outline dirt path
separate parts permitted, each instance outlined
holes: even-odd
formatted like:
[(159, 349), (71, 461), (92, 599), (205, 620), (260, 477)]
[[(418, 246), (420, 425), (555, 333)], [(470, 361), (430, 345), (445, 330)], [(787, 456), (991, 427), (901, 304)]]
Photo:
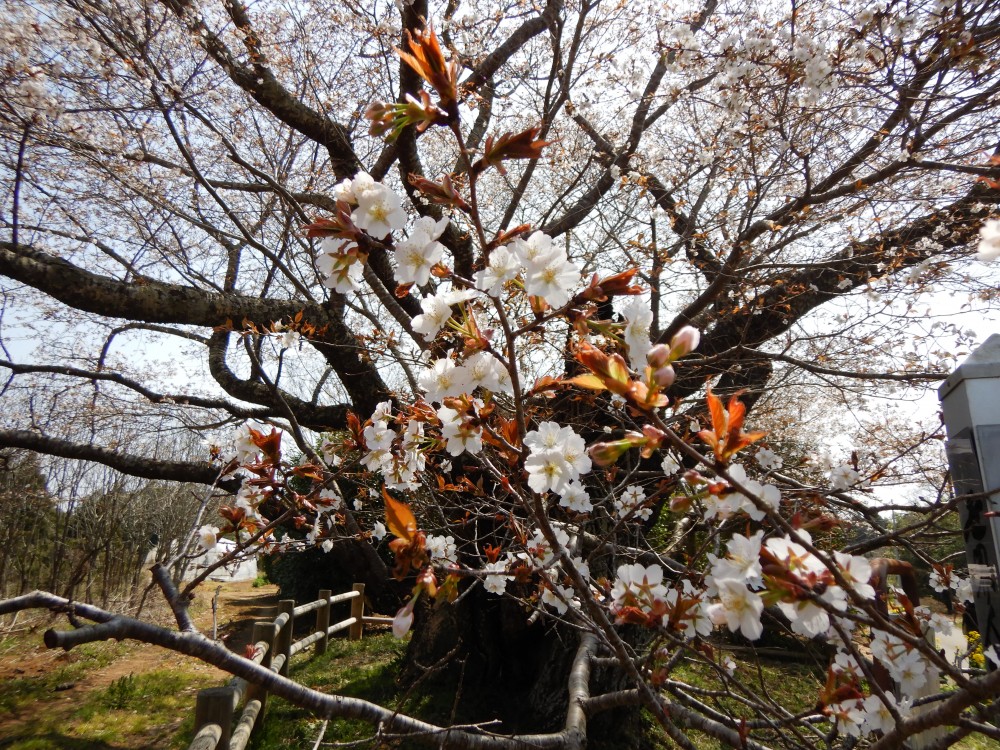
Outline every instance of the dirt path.
[[(253, 588), (252, 581), (215, 585), (220, 589), (217, 610), (217, 637), (232, 651), (241, 653), (250, 640), (253, 622), (273, 618), (276, 614), (278, 587), (272, 585)], [(85, 689), (103, 689), (121, 677), (185, 663), (222, 681), (227, 673), (188, 657), (145, 644), (133, 644), (124, 656), (87, 677)], [(195, 624), (204, 635), (211, 637), (213, 632), (211, 603), (216, 590), (210, 585), (198, 590), (195, 608)]]
[[(19, 635), (0, 652), (0, 749), (30, 738), (32, 732), (38, 732), (40, 711), (45, 713), (47, 725), (57, 724), (61, 719), (68, 719), (92, 694), (106, 691), (116, 680), (166, 670), (183, 677), (188, 686), (180, 692), (190, 694), (190, 705), (193, 712), (195, 694), (199, 686), (222, 683), (228, 676), (222, 671), (193, 659), (152, 646), (138, 643), (102, 644), (83, 653), (45, 649), (40, 631)], [(277, 586), (253, 587), (250, 581), (223, 584), (219, 591), (217, 614), (217, 636), (233, 651), (241, 653), (249, 641), (254, 621), (274, 618), (277, 600)], [(53, 740), (52, 747), (136, 748), (163, 747), (183, 721), (182, 716), (170, 725), (156, 728), (155, 737), (147, 732), (114, 744), (72, 744)], [(191, 611), (202, 633), (211, 636), (213, 631), (212, 600), (216, 592), (215, 584), (199, 589)], [(36, 699), (26, 705), (12, 696), (5, 700), (3, 690), (29, 691)]]

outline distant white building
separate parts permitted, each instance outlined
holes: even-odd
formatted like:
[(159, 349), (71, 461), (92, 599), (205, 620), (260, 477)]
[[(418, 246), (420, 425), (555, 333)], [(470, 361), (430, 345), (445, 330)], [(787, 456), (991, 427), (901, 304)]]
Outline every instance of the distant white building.
[[(212, 572), (208, 580), (226, 582), (236, 582), (256, 579), (258, 574), (257, 560), (255, 556), (250, 556), (221, 567)], [(204, 570), (235, 549), (236, 542), (225, 539), (220, 539), (214, 548), (189, 562), (183, 580), (191, 580), (201, 574)]]

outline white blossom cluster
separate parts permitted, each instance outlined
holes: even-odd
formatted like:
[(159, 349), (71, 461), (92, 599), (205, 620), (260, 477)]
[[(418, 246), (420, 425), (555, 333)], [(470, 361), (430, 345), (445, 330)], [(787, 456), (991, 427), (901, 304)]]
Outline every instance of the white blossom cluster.
[(898, 702), (892, 692), (885, 692), (885, 701), (877, 695), (873, 694), (862, 699), (840, 702), (829, 707), (830, 715), (840, 732), (849, 736), (858, 737), (876, 732), (887, 732), (895, 728), (896, 724), (889, 707), (892, 707), (904, 720), (910, 716), (912, 701), (906, 698)]
[(253, 441), (251, 433), (252, 428), (259, 431), (260, 426), (252, 422), (248, 422), (236, 428), (232, 438), (236, 455), (236, 459), (240, 464), (244, 464), (255, 459), (261, 451)]
[(970, 604), (974, 601), (973, 592), (971, 581), (967, 578), (963, 578), (952, 572), (945, 579), (937, 570), (932, 569), (929, 574), (929, 582), (932, 588), (937, 592), (942, 593), (949, 590), (953, 591), (956, 598), (961, 602)]
[(448, 357), (437, 359), (418, 376), (418, 385), (425, 391), (427, 400), (436, 403), (442, 403), (445, 398), (470, 394), (479, 387), (496, 393), (513, 393), (509, 372), (503, 364), (489, 352), (482, 351), (469, 356), (460, 364)]
[(621, 519), (629, 518), (633, 520), (647, 521), (652, 516), (652, 509), (644, 505), (647, 499), (647, 495), (642, 487), (638, 485), (630, 485), (623, 491), (615, 501), (616, 516)]
[[(765, 512), (746, 495), (737, 490), (719, 495), (710, 494), (704, 499), (705, 509), (704, 514), (706, 521), (716, 517), (724, 520), (739, 512), (743, 512), (755, 521), (760, 521), (766, 516)], [(766, 507), (773, 511), (777, 511), (780, 503), (780, 492), (776, 486), (759, 482), (748, 477), (742, 465), (734, 463), (729, 468), (729, 476), (745, 488)]]
[[(376, 181), (367, 173), (361, 172), (352, 179), (346, 179), (336, 186), (335, 193), (338, 200), (355, 207), (351, 214), (351, 219), (355, 225), (376, 239), (385, 239), (391, 232), (403, 230), (407, 218), (398, 195), (388, 187)], [(351, 240), (327, 237), (320, 242), (321, 255), (316, 259), (317, 269), (325, 276), (324, 285), (341, 293), (355, 292), (363, 276), (363, 266), (357, 254), (357, 246)], [(418, 223), (411, 234), (411, 247), (422, 241), (432, 253), (436, 250), (436, 240), (445, 227), (430, 226)], [(404, 258), (409, 258), (408, 253), (404, 251)], [(413, 273), (419, 272), (411, 266)]]
[(860, 475), (854, 468), (845, 464), (836, 466), (830, 471), (829, 477), (831, 485), (834, 490), (846, 490), (855, 485), (860, 481)]
[[(712, 631), (712, 624), (702, 600), (703, 592), (698, 590), (689, 580), (682, 580), (680, 588), (667, 586), (663, 581), (663, 569), (657, 565), (644, 566), (638, 563), (618, 566), (615, 582), (611, 591), (611, 609), (621, 618), (626, 618), (629, 610), (634, 610), (666, 627), (672, 627), (687, 639), (707, 635)], [(682, 599), (687, 600), (684, 606), (678, 606)]]
[(486, 267), (475, 275), (475, 283), (477, 288), (493, 296), (497, 296), (505, 283), (516, 279), (523, 270), (524, 288), (528, 295), (540, 297), (553, 308), (563, 307), (569, 300), (572, 292), (580, 283), (582, 278), (579, 267), (569, 259), (564, 248), (553, 242), (552, 238), (541, 232), (535, 232), (526, 239), (518, 238), (508, 245), (497, 248), (490, 253)]
[(427, 536), (426, 545), (432, 561), (436, 563), (456, 563), (458, 559), (457, 547), (454, 537), (450, 535), (446, 536), (442, 535)]
[(760, 466), (767, 471), (774, 471), (783, 467), (783, 460), (778, 454), (767, 448), (760, 448), (755, 455), (755, 459)]
[[(727, 558), (720, 559), (710, 555), (711, 572), (707, 579), (710, 593), (717, 594), (719, 601), (709, 606), (709, 615), (717, 625), (725, 625), (732, 631), (740, 630), (747, 638), (759, 638), (763, 629), (760, 619), (764, 601), (758, 591), (763, 586), (762, 571), (759, 560), (763, 545), (771, 557), (797, 581), (799, 586), (814, 589), (811, 595), (785, 596), (776, 604), (790, 621), (794, 632), (809, 638), (827, 633), (831, 625), (829, 610), (845, 612), (849, 604), (847, 592), (835, 583), (826, 565), (798, 542), (788, 537), (772, 537), (763, 543), (763, 531), (749, 537), (737, 534), (727, 543)], [(865, 558), (837, 552), (833, 556), (839, 572), (850, 584), (859, 597), (870, 601), (874, 596), (874, 590), (868, 582), (871, 575), (871, 566)], [(809, 533), (800, 529), (797, 534), (803, 542), (812, 543)]]
[(424, 430), (424, 423), (417, 420), (409, 420), (401, 436), (390, 426), (391, 414), (391, 403), (386, 401), (378, 404), (371, 418), (371, 424), (365, 427), (363, 435), (368, 451), (361, 459), (361, 464), (370, 471), (382, 473), (387, 488), (406, 491), (416, 489), (418, 485), (417, 476), (426, 466)]
[(528, 486), (536, 492), (541, 493), (551, 490), (560, 496), (570, 490), (571, 485), (592, 469), (592, 461), (587, 453), (585, 441), (570, 427), (562, 427), (554, 422), (547, 421), (539, 424), (537, 429), (528, 432), (524, 438), (524, 444), (528, 447), (530, 452), (525, 462), (525, 468), (528, 473)]

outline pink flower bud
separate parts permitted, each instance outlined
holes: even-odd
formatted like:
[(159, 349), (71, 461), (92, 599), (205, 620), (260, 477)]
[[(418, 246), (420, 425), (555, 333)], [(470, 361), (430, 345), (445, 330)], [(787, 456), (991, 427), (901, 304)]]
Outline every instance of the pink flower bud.
[(398, 639), (402, 639), (409, 631), (412, 625), (414, 618), (413, 611), (416, 600), (414, 596), (406, 605), (399, 610), (393, 619), (392, 626), (393, 635)]
[(666, 437), (666, 433), (654, 426), (648, 424), (643, 426), (642, 431), (643, 436), (650, 442), (655, 443), (655, 447), (658, 447)]
[(663, 389), (669, 388), (673, 383), (675, 379), (675, 372), (672, 366), (668, 364), (655, 370), (653, 374), (653, 379), (660, 388)]
[(651, 348), (646, 357), (648, 364), (655, 369), (659, 368), (669, 363), (670, 348), (663, 344), (658, 344)]
[(686, 355), (698, 347), (700, 340), (700, 332), (695, 328), (691, 326), (685, 326), (671, 339), (670, 352), (670, 362)]
[(603, 467), (612, 465), (628, 450), (634, 445), (634, 441), (627, 438), (621, 440), (595, 443), (588, 448), (587, 451), (592, 461), (599, 466)]
[(690, 510), (693, 505), (693, 502), (691, 498), (685, 495), (676, 495), (670, 498), (670, 511), (677, 513), (684, 513)]

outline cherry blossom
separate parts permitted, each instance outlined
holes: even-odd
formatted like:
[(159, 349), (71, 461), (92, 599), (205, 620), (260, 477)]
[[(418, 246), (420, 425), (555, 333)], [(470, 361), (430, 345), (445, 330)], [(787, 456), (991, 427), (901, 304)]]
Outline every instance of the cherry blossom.
[(638, 563), (618, 566), (616, 573), (616, 579), (611, 590), (612, 608), (617, 611), (626, 606), (637, 606), (648, 610), (652, 608), (655, 601), (667, 599), (667, 590), (663, 583), (663, 569), (657, 565), (644, 566)]
[(442, 358), (434, 361), (431, 367), (423, 371), (418, 377), (418, 384), (426, 392), (428, 401), (441, 403), (447, 396), (457, 396), (467, 391), (469, 386), (468, 372), (465, 368), (456, 364), (451, 358)]
[(759, 587), (762, 583), (762, 571), (759, 558), (763, 536), (763, 531), (759, 531), (750, 537), (735, 533), (727, 543), (727, 557), (719, 559), (709, 553), (709, 560), (712, 566), (710, 575), (715, 579), (733, 579), (754, 587)]
[(444, 247), (438, 240), (448, 222), (447, 218), (436, 222), (428, 217), (421, 217), (410, 230), (408, 238), (398, 243), (395, 248), (395, 254), (397, 266), (396, 273), (397, 279), (404, 284), (424, 285), (429, 281), (431, 268), (441, 260)]
[(563, 256), (558, 254), (547, 256), (528, 272), (525, 282), (525, 289), (528, 294), (543, 298), (551, 306), (557, 308), (561, 307), (569, 301), (571, 291), (581, 282), (581, 275), (578, 267)]
[(426, 542), (427, 549), (430, 554), (432, 560), (438, 562), (457, 562), (457, 547), (453, 536), (434, 535), (427, 537)]
[(593, 503), (584, 485), (574, 481), (571, 481), (561, 490), (559, 502), (560, 505), (578, 513), (590, 513), (593, 509)]
[(489, 391), (510, 393), (510, 380), (506, 369), (502, 364), (492, 353), (485, 352), (478, 352), (465, 360), (463, 364), (467, 372), (470, 388), (482, 387)]
[(682, 467), (681, 463), (678, 460), (673, 453), (667, 453), (664, 457), (661, 464), (662, 471), (668, 476), (670, 476), (678, 472)]
[(445, 290), (421, 300), (421, 307), (422, 313), (414, 317), (412, 321), (413, 330), (418, 333), (427, 341), (431, 341), (452, 317), (452, 306), (467, 301), (475, 296), (475, 292), (468, 290)]
[(768, 448), (761, 448), (755, 453), (755, 458), (758, 464), (764, 469), (770, 471), (782, 468), (783, 464), (783, 459)]
[(363, 278), (363, 268), (355, 253), (356, 246), (349, 242), (335, 240), (331, 238), (326, 238), (320, 244), (321, 253), (316, 260), (317, 270), (324, 276), (323, 285), (343, 294), (351, 293), (356, 291)]
[(484, 566), (484, 572), (488, 574), (483, 579), (484, 588), (491, 594), (502, 595), (506, 590), (507, 583), (514, 578), (506, 574), (507, 563), (503, 561), (488, 563)]
[(406, 224), (406, 215), (402, 208), (399, 196), (389, 188), (379, 183), (374, 183), (360, 191), (357, 178), (352, 186), (358, 205), (351, 216), (354, 223), (373, 237), (380, 240), (388, 236), (391, 232), (401, 230)]
[(592, 466), (591, 460), (586, 450), (586, 443), (569, 427), (560, 427), (554, 422), (542, 422), (536, 430), (529, 431), (524, 438), (524, 444), (531, 450), (525, 462), (525, 468), (529, 475), (528, 482), (530, 488), (539, 493), (550, 490), (560, 494), (570, 482), (589, 472)]
[(471, 419), (469, 415), (462, 415), (457, 411), (446, 406), (438, 408), (437, 414), (442, 423), (442, 436), (446, 441), (446, 451), (453, 456), (458, 456), (465, 452), (476, 454), (482, 450), (482, 428)]
[(625, 490), (615, 501), (616, 512), (619, 518), (624, 518), (630, 516), (643, 520), (648, 520), (652, 514), (652, 509), (642, 506), (646, 499), (646, 494), (642, 487), (635, 485), (630, 485)]
[(628, 349), (630, 363), (633, 369), (641, 371), (646, 363), (646, 356), (651, 347), (650, 338), (650, 327), (653, 321), (653, 315), (648, 303), (637, 297), (631, 297), (620, 313), (627, 320), (622, 334)]
[(251, 430), (259, 430), (260, 426), (250, 422), (248, 422), (236, 429), (233, 438), (236, 455), (236, 460), (240, 463), (246, 463), (251, 461), (259, 454), (260, 450), (253, 440)]
[(836, 490), (845, 490), (856, 484), (860, 479), (859, 473), (854, 469), (847, 465), (839, 465), (832, 469), (829, 476), (832, 487)]
[(863, 708), (861, 701), (855, 700), (849, 700), (830, 705), (827, 710), (838, 731), (851, 737), (860, 737), (862, 733), (862, 728), (866, 718), (866, 713)]
[(198, 529), (197, 536), (199, 545), (202, 550), (206, 552), (215, 548), (218, 542), (219, 528), (213, 525), (203, 525)]
[(752, 640), (758, 639), (764, 630), (760, 619), (764, 604), (763, 599), (738, 580), (730, 579), (715, 580), (719, 601), (708, 606), (708, 615), (716, 625), (726, 625), (731, 632), (740, 631), (746, 637)]
[(493, 250), (490, 254), (485, 268), (475, 274), (474, 280), (477, 288), (492, 296), (497, 296), (505, 283), (511, 281), (516, 278), (520, 270), (520, 258), (506, 246), (502, 246)]
[(904, 720), (909, 717), (912, 701), (907, 699), (898, 702), (892, 692), (886, 691), (884, 695), (884, 700), (878, 696), (873, 694), (865, 698), (862, 705), (864, 713), (863, 732), (868, 733), (882, 732), (886, 733), (895, 728), (896, 724), (889, 707), (894, 708)]
[[(547, 565), (555, 559), (555, 554), (541, 530), (535, 530), (532, 539), (529, 544), (529, 549), (539, 562), (543, 566)], [(565, 547), (569, 542), (569, 534), (563, 529), (559, 527), (553, 527), (553, 532), (560, 546)]]

